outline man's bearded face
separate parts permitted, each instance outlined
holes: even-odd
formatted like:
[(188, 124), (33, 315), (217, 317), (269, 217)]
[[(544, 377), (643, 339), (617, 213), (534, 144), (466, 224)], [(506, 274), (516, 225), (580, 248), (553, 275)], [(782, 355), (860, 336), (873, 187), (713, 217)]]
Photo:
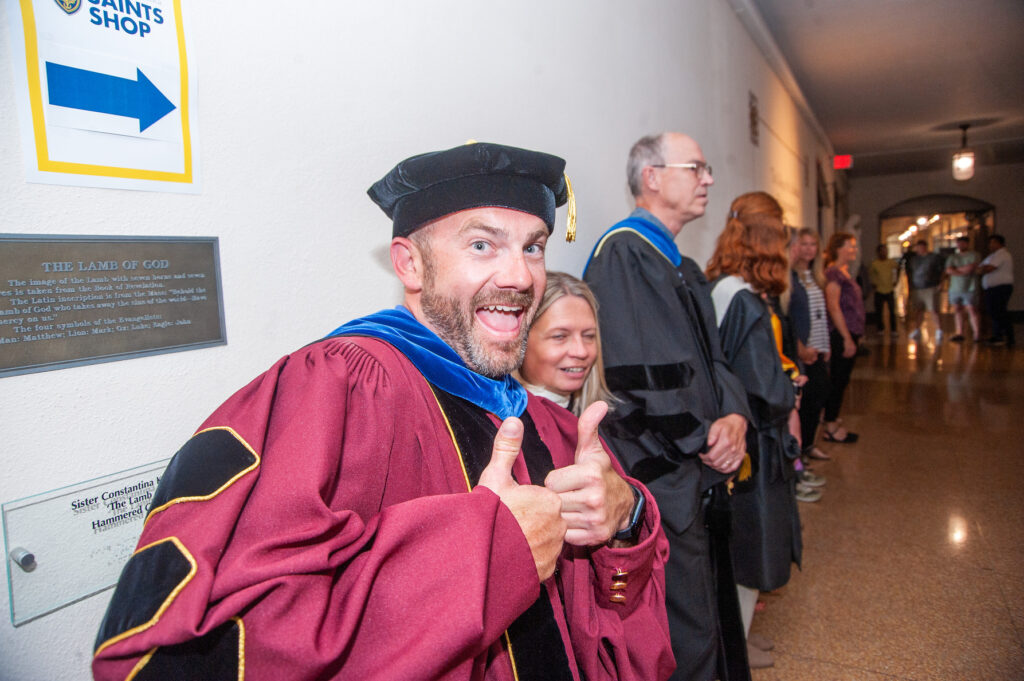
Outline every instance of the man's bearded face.
[[(533, 292), (480, 290), (468, 301), (460, 300), (441, 291), (432, 257), (425, 256), (424, 287), (421, 300), (421, 307), (437, 334), (457, 352), (471, 369), (489, 378), (500, 378), (512, 372), (521, 365), (525, 352), (529, 328), (535, 309)], [(518, 333), (514, 339), (498, 341), (493, 339), (477, 323), (476, 314), (487, 315), (493, 322), (508, 325), (516, 314), (504, 310), (521, 308), (518, 321)]]
[(462, 211), (442, 218), (421, 228), (412, 238), (422, 262), (418, 299), (421, 320), (456, 351), (470, 369), (492, 378), (501, 378), (520, 366), (523, 359), (529, 328), (544, 290), (546, 278), (544, 252), (549, 233), (544, 221), (532, 214), (494, 206)]

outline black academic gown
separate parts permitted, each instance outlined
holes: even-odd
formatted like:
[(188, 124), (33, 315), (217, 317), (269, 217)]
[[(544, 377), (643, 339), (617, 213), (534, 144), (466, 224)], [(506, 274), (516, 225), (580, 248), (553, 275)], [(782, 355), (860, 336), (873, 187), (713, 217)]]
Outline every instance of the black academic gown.
[(635, 231), (621, 230), (606, 236), (591, 259), (584, 277), (598, 299), (604, 363), (608, 385), (621, 402), (605, 420), (605, 432), (613, 450), (631, 476), (644, 481), (657, 500), (670, 544), (670, 558), (666, 568), (669, 624), (678, 668), (672, 679), (749, 678), (741, 628), (737, 630), (738, 609), (725, 540), (711, 545), (704, 523), (709, 490), (729, 477), (705, 466), (697, 456), (705, 450), (709, 428), (715, 420), (732, 412), (748, 416), (746, 395), (722, 354), (706, 280), (695, 261), (684, 257), (678, 267)]
[(748, 451), (754, 463), (755, 473), (750, 480), (737, 483), (732, 498), (732, 529), (730, 544), (736, 582), (744, 586), (763, 591), (778, 589), (789, 581), (791, 562), (799, 565), (802, 547), (798, 512), (794, 495), (795, 472), (792, 461), (799, 456), (799, 444), (788, 431), (788, 418), (794, 406), (794, 392), (790, 378), (783, 371), (773, 333), (770, 308), (759, 296), (749, 290), (740, 290), (731, 300), (719, 328), (723, 351), (734, 373), (742, 382), (746, 391), (752, 418), (747, 434)]

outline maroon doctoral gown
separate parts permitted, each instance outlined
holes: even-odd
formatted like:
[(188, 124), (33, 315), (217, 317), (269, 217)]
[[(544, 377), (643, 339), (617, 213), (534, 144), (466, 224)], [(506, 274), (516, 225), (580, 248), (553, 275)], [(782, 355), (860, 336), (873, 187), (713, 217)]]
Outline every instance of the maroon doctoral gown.
[[(553, 578), (539, 586), (530, 548), (513, 515), (488, 488), (472, 487), (489, 457), (498, 417), (430, 385), (408, 359), (385, 341), (363, 337), (336, 337), (315, 343), (283, 359), (224, 403), (172, 460), (158, 490), (135, 554), (125, 567), (97, 639), (93, 670), (96, 680), (223, 679), (254, 681), (317, 679), (663, 679), (673, 668), (665, 610), (664, 564), (668, 550), (656, 504), (644, 487), (648, 507), (638, 545), (626, 549), (565, 547)], [(524, 447), (549, 451), (554, 468), (572, 464), (577, 436), (575, 416), (543, 399), (529, 396)], [(512, 472), (520, 483), (542, 484), (544, 469), (521, 454)]]

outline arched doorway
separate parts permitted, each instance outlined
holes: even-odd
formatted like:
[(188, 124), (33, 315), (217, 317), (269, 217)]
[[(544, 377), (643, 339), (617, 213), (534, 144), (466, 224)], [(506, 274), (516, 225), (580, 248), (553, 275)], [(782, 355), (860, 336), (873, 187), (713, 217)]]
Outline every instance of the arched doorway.
[(879, 243), (887, 246), (890, 257), (898, 257), (905, 248), (904, 244), (923, 238), (928, 241), (930, 250), (939, 251), (952, 247), (956, 237), (965, 234), (972, 239), (972, 248), (984, 249), (989, 234), (995, 229), (995, 206), (987, 202), (967, 196), (948, 194), (933, 194), (908, 199), (893, 205), (879, 213)]
[[(930, 251), (947, 255), (955, 250), (955, 240), (962, 235), (971, 239), (971, 248), (985, 255), (989, 235), (995, 232), (995, 206), (987, 202), (967, 196), (952, 194), (932, 194), (911, 198), (893, 205), (878, 214), (879, 244), (885, 245), (888, 258), (901, 258), (917, 240), (925, 239)], [(897, 285), (896, 298), (898, 315), (905, 316), (907, 289), (905, 277), (901, 272)], [(947, 312), (948, 302), (946, 295), (941, 295), (941, 312)]]

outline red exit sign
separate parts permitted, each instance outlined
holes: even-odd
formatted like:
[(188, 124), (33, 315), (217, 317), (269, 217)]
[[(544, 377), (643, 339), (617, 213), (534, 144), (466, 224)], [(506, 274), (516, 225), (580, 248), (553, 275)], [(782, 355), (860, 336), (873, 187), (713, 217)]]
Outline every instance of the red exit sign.
[(835, 155), (833, 158), (833, 168), (838, 170), (841, 169), (850, 169), (853, 165), (853, 160), (852, 155), (847, 154), (843, 155)]

